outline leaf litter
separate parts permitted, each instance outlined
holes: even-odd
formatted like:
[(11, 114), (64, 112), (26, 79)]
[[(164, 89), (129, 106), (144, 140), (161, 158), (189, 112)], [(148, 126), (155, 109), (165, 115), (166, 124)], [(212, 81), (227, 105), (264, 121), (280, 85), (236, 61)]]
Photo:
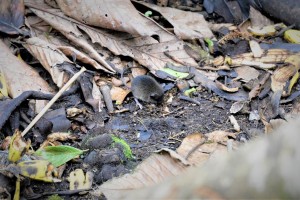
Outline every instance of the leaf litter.
[[(8, 37), (1, 40), (0, 85), (1, 98), (0, 111), (7, 114), (0, 116), (1, 132), (7, 139), (2, 141), (3, 150), (7, 149), (7, 142), (15, 129), (25, 130), (23, 136), (32, 128), (32, 133), (25, 136), (33, 141), (32, 150), (40, 150), (43, 160), (21, 161), (15, 166), (6, 167), (8, 173), (13, 173), (17, 178), (17, 185), (26, 177), (47, 181), (58, 181), (49, 175), (54, 172), (57, 177), (56, 167), (63, 165), (69, 175), (70, 187), (64, 181), (56, 186), (70, 189), (63, 191), (57, 191), (57, 194), (68, 195), (91, 189), (94, 180), (98, 185), (89, 195), (99, 196), (103, 195), (110, 199), (122, 196), (122, 190), (132, 190), (156, 184), (171, 176), (178, 175), (192, 166), (201, 165), (208, 160), (238, 149), (242, 142), (275, 129), (283, 122), (277, 117), (287, 120), (299, 115), (298, 102), (299, 54), (287, 49), (262, 49), (260, 45), (276, 36), (280, 29), (287, 28), (281, 24), (269, 25), (267, 29), (248, 28), (248, 32), (243, 32), (234, 26), (222, 25), (232, 28), (227, 35), (215, 37), (220, 28), (215, 27), (211, 32), (212, 26), (198, 13), (167, 7), (162, 7), (138, 1), (125, 1), (109, 3), (105, 1), (82, 1), (77, 4), (66, 0), (58, 0), (56, 6), (52, 7), (43, 1), (26, 0), (26, 27), (31, 36), (15, 39)], [(51, 132), (54, 121), (56, 127), (63, 127), (63, 121), (55, 120), (45, 123), (44, 127), (37, 126), (34, 117), (42, 110), (50, 112), (48, 105), (44, 110), (45, 103), (34, 109), (31, 105), (34, 99), (50, 99), (57, 90), (66, 87), (65, 83), (82, 67), (89, 69), (78, 78), (79, 88), (52, 101), (53, 105), (51, 109), (61, 108), (69, 112), (67, 116), (72, 123), (70, 127), (72, 134), (62, 133), (52, 133), (55, 139), (46, 138)], [(137, 108), (130, 93), (130, 80), (134, 77), (148, 72), (163, 84), (165, 93), (163, 105), (147, 105), (142, 111)], [(230, 49), (232, 44), (238, 46), (232, 55), (227, 55), (218, 48)], [(28, 197), (36, 198), (52, 194), (44, 192), (24, 194)], [(150, 133), (150, 137), (140, 141), (138, 135), (144, 132)], [(37, 167), (38, 174), (27, 174), (26, 169)], [(31, 155), (28, 149), (19, 151), (14, 155)], [(17, 54), (7, 49), (7, 44), (14, 44)], [(94, 149), (87, 142), (95, 140), (99, 143)], [(112, 179), (134, 169), (137, 166), (133, 173)], [(143, 15), (144, 10), (153, 10), (152, 14)], [(17, 34), (6, 29), (1, 29), (4, 33)], [(18, 186), (15, 192), (15, 197), (20, 196)], [(187, 87), (177, 82), (185, 80)], [(21, 122), (11, 120), (16, 115)], [(63, 147), (67, 153), (55, 150)], [(296, 40), (285, 35), (288, 41)], [(74, 178), (77, 174), (81, 177), (79, 181)], [(238, 76), (232, 76), (228, 71), (234, 72)], [(96, 140), (97, 135), (107, 135)], [(114, 144), (109, 141), (116, 140), (121, 141)], [(26, 93), (29, 89), (36, 92)], [(247, 42), (238, 44), (238, 40)], [(24, 34), (20, 29), (17, 33)], [(19, 156), (13, 162), (20, 160)], [(7, 187), (0, 185), (2, 189)]]

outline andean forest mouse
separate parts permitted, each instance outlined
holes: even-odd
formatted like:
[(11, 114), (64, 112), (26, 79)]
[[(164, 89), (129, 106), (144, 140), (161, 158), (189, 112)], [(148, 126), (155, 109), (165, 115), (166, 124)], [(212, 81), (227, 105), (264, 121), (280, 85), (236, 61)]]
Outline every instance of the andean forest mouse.
[(131, 86), (131, 90), (136, 102), (142, 110), (142, 105), (139, 103), (137, 99), (150, 103), (161, 103), (163, 99), (164, 92), (162, 87), (155, 79), (150, 76), (146, 75), (142, 75), (135, 77), (132, 81)]

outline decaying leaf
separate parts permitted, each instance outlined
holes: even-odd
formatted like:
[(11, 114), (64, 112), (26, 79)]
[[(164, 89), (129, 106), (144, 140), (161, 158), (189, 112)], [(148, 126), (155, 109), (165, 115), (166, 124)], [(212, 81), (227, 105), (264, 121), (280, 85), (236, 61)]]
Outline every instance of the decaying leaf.
[(297, 73), (297, 69), (292, 65), (288, 65), (290, 66), (286, 66), (279, 68), (276, 70), (275, 71), (271, 77), (272, 82), (271, 83), (271, 88), (274, 92), (276, 91), (283, 90), (283, 89), (287, 82), (289, 80)]
[(300, 32), (299, 30), (295, 30), (291, 29), (284, 32), (284, 39), (291, 43), (293, 43), (300, 44)]
[(229, 117), (230, 121), (232, 124), (234, 128), (238, 133), (241, 129), (236, 119), (233, 115), (230, 115)]
[(22, 156), (27, 150), (28, 152), (29, 147), (31, 143), (30, 139), (29, 141), (28, 139), (27, 143), (21, 135), (21, 132), (18, 130), (16, 130), (16, 131), (11, 139), (9, 149), (9, 155), (8, 157), (9, 161), (13, 162), (17, 162)]
[(255, 36), (265, 36), (263, 37), (271, 36), (275, 35), (276, 31), (275, 27), (273, 26), (275, 25), (268, 25), (270, 26), (266, 26), (260, 29), (258, 28), (253, 28), (249, 27), (248, 29), (250, 33), (251, 33)]
[(284, 62), (287, 57), (293, 54), (293, 53), (287, 50), (279, 49), (269, 49), (263, 56), (259, 58), (255, 58), (253, 54), (254, 53), (246, 53), (234, 56), (228, 62), (228, 64), (235, 66), (252, 66), (257, 67), (263, 69), (271, 69), (276, 67), (276, 63), (280, 63)]
[(71, 190), (90, 189), (92, 187), (93, 179), (93, 173), (88, 171), (85, 175), (82, 169), (77, 169), (74, 171), (72, 171), (67, 179), (70, 183), (69, 188)]
[(20, 169), (20, 174), (26, 177), (28, 177), (35, 180), (40, 180), (46, 182), (58, 182), (62, 181), (58, 179), (52, 176), (52, 175), (57, 176), (57, 171), (55, 167), (49, 162), (45, 160), (32, 160), (30, 161), (23, 161), (18, 163), (17, 165)]

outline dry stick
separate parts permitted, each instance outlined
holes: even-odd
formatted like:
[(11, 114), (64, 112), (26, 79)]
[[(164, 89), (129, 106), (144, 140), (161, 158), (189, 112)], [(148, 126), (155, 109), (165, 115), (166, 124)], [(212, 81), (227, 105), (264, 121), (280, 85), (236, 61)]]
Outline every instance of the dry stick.
[(48, 103), (41, 111), (32, 121), (26, 128), (22, 133), (22, 136), (25, 136), (27, 133), (36, 123), (45, 113), (55, 102), (62, 94), (80, 75), (86, 70), (83, 66), (80, 71), (75, 74), (74, 75), (58, 92)]

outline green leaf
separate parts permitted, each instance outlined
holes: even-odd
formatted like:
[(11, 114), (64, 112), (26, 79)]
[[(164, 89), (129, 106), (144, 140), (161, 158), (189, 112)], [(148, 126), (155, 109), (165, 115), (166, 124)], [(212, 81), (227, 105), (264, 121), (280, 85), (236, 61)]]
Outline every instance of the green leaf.
[(57, 167), (64, 164), (70, 160), (78, 156), (84, 152), (84, 151), (81, 150), (70, 146), (64, 145), (60, 145), (62, 146), (50, 146), (43, 148), (45, 149), (40, 150), (35, 153), (36, 155), (40, 156), (45, 159), (52, 163), (55, 167)]
[(188, 73), (175, 71), (175, 70), (168, 68), (165, 68), (161, 69), (161, 70), (171, 75), (180, 79), (182, 79), (188, 76), (190, 74)]
[(152, 15), (152, 11), (147, 11), (146, 13), (145, 11), (145, 16), (148, 17), (150, 17)]
[(113, 141), (116, 143), (118, 143), (122, 145), (123, 147), (123, 152), (126, 158), (130, 159), (134, 156), (132, 156), (132, 152), (130, 147), (126, 142), (126, 141), (122, 139), (115, 136), (112, 136)]

